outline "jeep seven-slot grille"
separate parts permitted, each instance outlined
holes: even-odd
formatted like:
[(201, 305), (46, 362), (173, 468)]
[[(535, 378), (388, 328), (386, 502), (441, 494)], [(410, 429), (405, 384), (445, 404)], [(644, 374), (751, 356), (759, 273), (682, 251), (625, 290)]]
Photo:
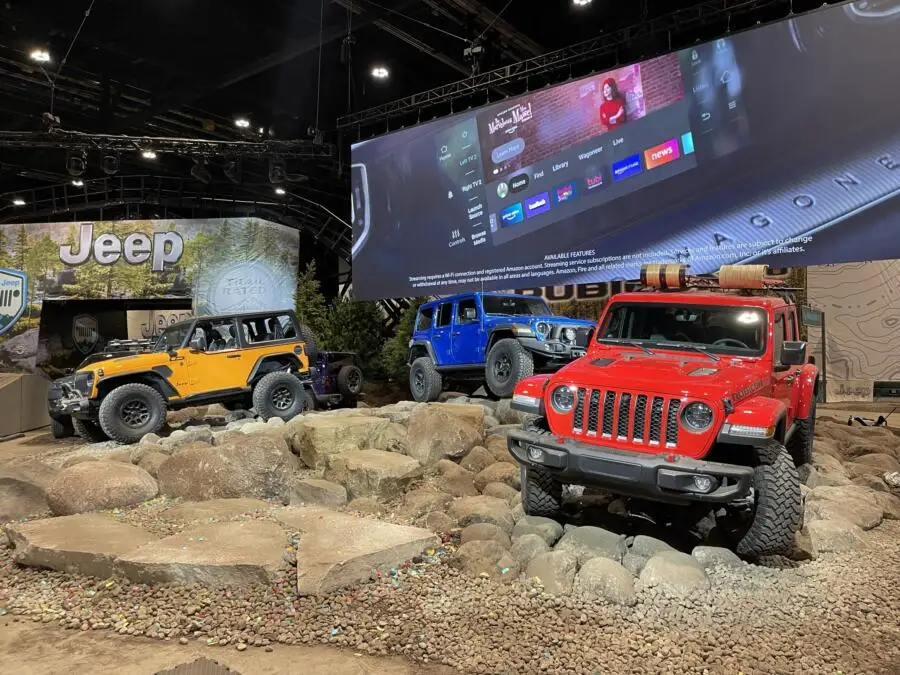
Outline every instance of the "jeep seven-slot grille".
[(644, 394), (623, 393), (605, 390), (578, 388), (573, 418), (573, 433), (577, 435), (600, 436), (607, 439), (614, 438), (619, 441), (630, 441), (637, 444), (646, 443), (671, 447), (677, 444), (679, 436), (679, 414), (681, 403), (680, 399), (667, 399), (659, 396), (649, 397)]

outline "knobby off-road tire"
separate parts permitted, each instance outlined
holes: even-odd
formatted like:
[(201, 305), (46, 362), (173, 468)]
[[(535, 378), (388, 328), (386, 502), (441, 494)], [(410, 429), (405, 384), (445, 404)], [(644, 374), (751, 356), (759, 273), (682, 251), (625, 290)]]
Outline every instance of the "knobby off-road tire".
[(299, 329), (299, 339), (305, 343), (305, 351), (310, 361), (309, 365), (311, 366), (315, 365), (315, 361), (318, 354), (317, 342), (313, 331), (308, 326), (300, 324)]
[(51, 437), (55, 439), (62, 439), (71, 437), (75, 433), (71, 417), (66, 416), (64, 417), (52, 417), (50, 426), (51, 430)]
[(97, 443), (106, 442), (109, 438), (97, 423), (91, 421), (72, 418), (73, 429), (76, 436), (89, 443)]
[(357, 366), (351, 365), (343, 366), (338, 372), (337, 377), (337, 384), (338, 390), (344, 397), (356, 397), (362, 392), (363, 378), (362, 372)]
[(286, 421), (302, 413), (313, 409), (314, 405), (313, 401), (303, 384), (294, 374), (283, 372), (274, 372), (266, 375), (259, 380), (253, 391), (253, 404), (259, 416), (265, 420), (278, 417)]
[(166, 402), (162, 395), (153, 387), (138, 383), (123, 384), (112, 390), (102, 401), (99, 412), (99, 425), (110, 439), (125, 444), (131, 444), (140, 441), (145, 435), (159, 431), (166, 422)]
[(443, 387), (442, 376), (436, 369), (429, 356), (416, 358), (410, 368), (409, 380), (411, 395), (416, 402), (429, 402), (436, 401), (439, 397)]
[(796, 420), (796, 430), (786, 445), (788, 451), (797, 469), (801, 483), (805, 483), (809, 477), (812, 466), (812, 457), (815, 428), (816, 400), (813, 400), (808, 418), (803, 420)]
[(505, 338), (496, 342), (489, 352), (485, 369), (485, 377), (487, 385), (491, 392), (498, 397), (505, 398), (511, 397), (517, 382), (534, 374), (534, 360), (532, 354), (515, 339)]
[[(521, 493), (523, 509), (526, 515), (548, 517), (552, 518), (557, 517), (562, 507), (563, 484), (554, 478), (550, 472), (539, 466), (520, 464), (520, 471)], [(543, 435), (551, 435), (544, 419), (536, 416), (529, 416), (523, 423), (523, 429), (528, 432)]]
[(755, 509), (750, 526), (736, 544), (736, 552), (740, 555), (752, 557), (790, 553), (794, 545), (796, 533), (800, 526), (802, 515), (802, 498), (798, 472), (790, 455), (784, 446), (775, 440), (757, 448), (758, 463), (754, 470)]

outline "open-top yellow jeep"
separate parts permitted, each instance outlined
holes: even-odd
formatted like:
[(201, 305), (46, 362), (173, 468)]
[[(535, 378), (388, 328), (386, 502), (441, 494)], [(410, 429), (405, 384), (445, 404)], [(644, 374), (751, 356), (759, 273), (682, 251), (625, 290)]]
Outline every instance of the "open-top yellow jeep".
[(173, 324), (163, 332), (147, 352), (98, 354), (85, 361), (75, 373), (54, 381), (47, 401), (54, 428), (54, 435), (61, 436), (70, 425), (79, 436), (94, 442), (112, 439), (122, 443), (135, 443), (147, 434), (159, 431), (165, 423), (167, 410), (219, 403), (230, 409), (254, 407), (262, 419), (277, 417), (287, 420), (314, 406), (308, 374), (310, 359), (315, 357), (315, 343), (310, 330), (299, 324), (294, 313), (289, 310), (201, 317)]

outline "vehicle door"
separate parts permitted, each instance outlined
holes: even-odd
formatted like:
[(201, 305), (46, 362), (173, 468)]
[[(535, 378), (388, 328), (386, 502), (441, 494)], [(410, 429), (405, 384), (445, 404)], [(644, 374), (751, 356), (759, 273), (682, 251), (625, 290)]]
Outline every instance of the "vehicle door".
[(197, 321), (191, 336), (186, 356), (188, 370), (190, 395), (202, 395), (239, 389), (245, 385), (249, 371), (246, 355), (243, 351), (238, 336), (238, 328), (234, 319)]
[(457, 300), (453, 318), (451, 337), (451, 344), (453, 359), (456, 364), (482, 363), (484, 359), (484, 343), (482, 332), (481, 310), (474, 295)]
[(431, 333), (431, 343), (437, 364), (442, 365), (453, 364), (454, 362), (452, 351), (452, 339), (451, 335), (452, 329), (453, 301), (440, 303), (437, 308), (432, 330)]
[(782, 364), (781, 359), (782, 346), (785, 341), (793, 339), (789, 328), (792, 324), (789, 319), (788, 313), (784, 308), (776, 310), (774, 318), (772, 346), (773, 368), (773, 380), (772, 397), (783, 402), (788, 411), (788, 418), (785, 422), (789, 425), (792, 421), (794, 412), (793, 389), (793, 383), (796, 378), (794, 372), (795, 368)]

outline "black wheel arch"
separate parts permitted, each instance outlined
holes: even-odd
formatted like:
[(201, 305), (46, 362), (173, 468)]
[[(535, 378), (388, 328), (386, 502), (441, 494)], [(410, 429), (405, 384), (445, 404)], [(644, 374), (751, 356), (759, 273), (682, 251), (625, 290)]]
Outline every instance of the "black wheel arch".
[(297, 356), (290, 354), (275, 354), (260, 357), (255, 363), (247, 380), (247, 385), (252, 386), (260, 379), (267, 374), (280, 370), (289, 369), (297, 371), (301, 370), (301, 363)]
[(407, 361), (407, 365), (411, 366), (414, 361), (418, 358), (427, 357), (431, 359), (433, 364), (437, 365), (437, 360), (435, 356), (434, 350), (429, 340), (417, 340), (412, 343), (410, 347)]
[[(166, 379), (164, 372), (159, 372), (155, 370), (146, 372), (120, 375), (102, 379), (98, 384), (98, 395), (101, 400), (107, 396), (111, 391), (125, 384), (144, 384), (153, 388), (166, 400), (180, 397), (179, 391)], [(170, 375), (172, 371), (166, 368), (166, 369)]]
[(488, 338), (488, 342), (486, 346), (485, 355), (490, 352), (491, 348), (500, 340), (505, 339), (516, 339), (516, 336), (511, 326), (505, 326), (501, 327), (496, 327), (490, 331)]

